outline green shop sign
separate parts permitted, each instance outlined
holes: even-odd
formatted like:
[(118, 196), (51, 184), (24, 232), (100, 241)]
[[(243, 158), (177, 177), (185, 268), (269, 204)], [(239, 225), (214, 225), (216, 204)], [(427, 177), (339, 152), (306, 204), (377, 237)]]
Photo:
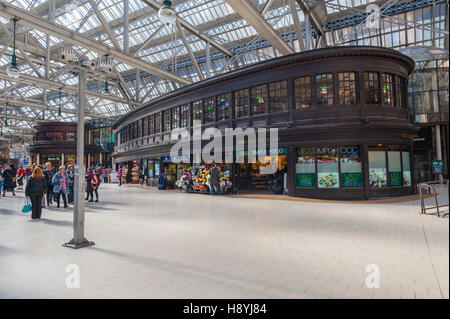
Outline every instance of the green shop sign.
[(403, 182), (402, 173), (400, 172), (389, 172), (389, 184), (391, 187), (402, 186), (403, 186)]
[(300, 173), (296, 174), (296, 187), (299, 188), (315, 188), (316, 186), (316, 174), (312, 173)]
[(349, 188), (356, 188), (361, 187), (363, 186), (363, 182), (362, 173), (341, 173), (341, 179), (342, 187)]

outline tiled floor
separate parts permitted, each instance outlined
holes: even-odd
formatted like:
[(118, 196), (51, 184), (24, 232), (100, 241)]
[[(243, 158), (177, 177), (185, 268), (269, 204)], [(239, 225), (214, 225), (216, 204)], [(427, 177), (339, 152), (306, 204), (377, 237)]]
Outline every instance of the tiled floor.
[[(72, 237), (72, 210), (45, 209), (42, 221), (32, 222), (29, 216), (20, 213), (24, 198), (21, 191), (17, 197), (0, 198), (0, 298), (270, 298), (449, 298), (449, 220), (420, 214), (418, 201), (389, 204), (344, 204), (219, 197), (171, 192), (167, 193), (113, 185), (103, 185), (100, 191), (101, 203), (88, 203), (86, 217), (86, 237), (97, 245), (75, 251), (61, 246)], [(80, 289), (66, 288), (66, 265), (76, 264), (80, 271)], [(380, 289), (366, 288), (367, 265), (378, 265), (380, 272)], [(448, 194), (442, 188), (441, 201), (447, 200)]]

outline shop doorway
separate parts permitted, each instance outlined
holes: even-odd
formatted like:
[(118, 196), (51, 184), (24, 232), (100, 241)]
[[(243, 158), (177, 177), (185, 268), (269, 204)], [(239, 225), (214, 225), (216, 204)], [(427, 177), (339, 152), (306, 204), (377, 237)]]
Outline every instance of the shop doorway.
[[(284, 194), (284, 175), (287, 174), (287, 155), (280, 155), (276, 156), (269, 156), (265, 158), (265, 164), (258, 161), (255, 163), (248, 163), (248, 158), (245, 159), (245, 163), (237, 164), (238, 174), (238, 182), (237, 180), (238, 188), (240, 193), (250, 193), (273, 194)], [(261, 169), (270, 165), (272, 161), (278, 159), (278, 170), (273, 174), (269, 175), (265, 174), (261, 174)]]

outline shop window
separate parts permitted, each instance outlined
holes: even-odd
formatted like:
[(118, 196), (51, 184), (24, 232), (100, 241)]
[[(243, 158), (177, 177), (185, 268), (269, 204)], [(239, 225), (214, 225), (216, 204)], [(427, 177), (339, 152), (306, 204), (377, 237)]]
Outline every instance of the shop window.
[(380, 103), (379, 92), (379, 80), (378, 73), (374, 72), (364, 72), (364, 100), (365, 104), (378, 104)]
[(309, 108), (312, 106), (311, 89), (311, 81), (309, 76), (306, 76), (295, 79), (295, 107), (297, 110), (302, 109)]
[(369, 164), (369, 174), (370, 186), (378, 188), (387, 186), (387, 178), (386, 174), (387, 170), (386, 163), (386, 153), (384, 145), (378, 145), (376, 146), (370, 146), (368, 154)]
[(410, 152), (402, 152), (402, 157), (403, 177), (403, 186), (411, 186), (412, 184), (411, 175), (410, 156)]
[(339, 177), (339, 149), (332, 147), (325, 147), (323, 148), (318, 148), (316, 151), (317, 168), (318, 188), (340, 188)]
[(161, 113), (159, 112), (155, 114), (154, 125), (155, 130), (154, 132), (155, 134), (159, 134), (161, 131)]
[(363, 187), (362, 163), (360, 147), (358, 146), (350, 146), (346, 147), (340, 147), (340, 158), (341, 172), (340, 176), (341, 180), (341, 187), (346, 188)]
[(153, 135), (154, 133), (154, 115), (150, 115), (148, 118), (148, 135)]
[(163, 132), (166, 132), (171, 130), (171, 111), (169, 110), (165, 110), (167, 111), (163, 111)]
[(205, 115), (205, 124), (207, 123), (211, 123), (216, 122), (216, 104), (215, 97), (211, 97), (204, 100), (205, 111), (204, 109)]
[(253, 87), (251, 90), (251, 101), (252, 115), (262, 114), (266, 113), (267, 90), (267, 85), (260, 85), (262, 86)]
[(143, 122), (143, 127), (142, 131), (143, 133), (143, 137), (148, 136), (148, 125), (149, 125), (148, 121), (148, 117), (146, 117), (142, 120)]
[(171, 129), (174, 130), (179, 128), (179, 112), (180, 108), (178, 107), (176, 107), (172, 109), (172, 114)]
[(136, 121), (137, 129), (137, 138), (143, 137), (142, 136), (142, 122), (143, 121), (140, 120)]
[(181, 106), (180, 110), (181, 112), (181, 127), (184, 128), (189, 127), (190, 123), (190, 105), (188, 104), (186, 105)]
[(203, 125), (203, 101), (201, 100), (193, 103), (193, 121), (200, 121)]
[(320, 105), (326, 105), (330, 106), (333, 105), (333, 74), (319, 74), (317, 75), (316, 76), (316, 84), (317, 104)]
[(387, 154), (388, 154), (389, 181), (389, 187), (394, 187), (403, 186), (402, 164), (400, 148), (399, 146), (390, 146), (389, 145)]
[(249, 107), (248, 100), (249, 97), (248, 93), (248, 89), (244, 89), (235, 92), (235, 117), (237, 118), (244, 117), (248, 116), (248, 105)]
[(393, 80), (393, 76), (390, 74), (382, 74), (382, 87), (383, 105), (393, 106), (394, 104), (394, 89), (393, 84), (394, 86)]
[(219, 121), (232, 119), (231, 118), (231, 96), (228, 94), (224, 94), (226, 95), (221, 95), (217, 97), (217, 103), (218, 109), (217, 107), (218, 113), (218, 119)]
[(274, 82), (269, 84), (269, 109), (271, 113), (279, 112), (283, 112), (287, 111), (287, 81), (280, 81), (278, 82)]
[(397, 76), (396, 75), (395, 81), (396, 85), (397, 99), (396, 103), (397, 107), (402, 108), (406, 108), (405, 101), (405, 82), (404, 78)]
[(338, 74), (339, 105), (356, 105), (356, 77), (354, 72), (342, 72)]
[(304, 147), (297, 150), (296, 176), (296, 188), (316, 188), (316, 167), (314, 151), (312, 147)]

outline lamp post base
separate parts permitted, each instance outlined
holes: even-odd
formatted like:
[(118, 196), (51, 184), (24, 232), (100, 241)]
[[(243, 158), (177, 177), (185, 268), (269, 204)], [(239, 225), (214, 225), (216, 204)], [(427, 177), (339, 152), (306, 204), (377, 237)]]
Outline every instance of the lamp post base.
[(63, 246), (69, 248), (74, 249), (78, 249), (89, 246), (95, 245), (95, 242), (88, 241), (85, 237), (81, 243), (74, 243), (76, 242), (72, 239), (70, 242), (63, 244)]

